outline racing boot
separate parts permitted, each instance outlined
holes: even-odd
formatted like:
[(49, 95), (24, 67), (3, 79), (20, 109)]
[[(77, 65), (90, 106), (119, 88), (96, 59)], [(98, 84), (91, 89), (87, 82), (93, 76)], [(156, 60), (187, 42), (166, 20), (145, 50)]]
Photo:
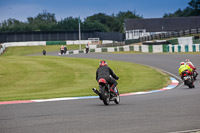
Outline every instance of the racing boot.
[(114, 90), (111, 86), (110, 90), (111, 94), (114, 94), (112, 95), (117, 96), (117, 90), (115, 86)]

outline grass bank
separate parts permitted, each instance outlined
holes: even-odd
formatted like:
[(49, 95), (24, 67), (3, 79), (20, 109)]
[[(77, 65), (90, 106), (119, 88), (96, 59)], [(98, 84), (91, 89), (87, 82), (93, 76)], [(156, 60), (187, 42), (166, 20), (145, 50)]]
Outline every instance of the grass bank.
[[(54, 51), (60, 51), (60, 46), (62, 45), (47, 45), (45, 46), (26, 46), (14, 47), (10, 47), (6, 49), (6, 50), (1, 56), (20, 56), (36, 53), (42, 53), (42, 52), (44, 48), (47, 52)], [(74, 50), (79, 49), (79, 45), (67, 45), (67, 50)], [(85, 47), (85, 45), (81, 45), (81, 48), (84, 49)]]
[[(83, 96), (87, 96), (96, 95), (90, 90), (94, 87), (98, 87), (95, 77), (96, 70), (98, 66), (99, 59), (68, 58), (49, 56), (19, 56), (27, 53), (23, 53), (24, 50), (30, 50), (35, 52), (37, 48), (35, 47), (32, 49), (31, 47), (23, 48), (22, 52), (19, 47), (8, 48), (7, 51), (14, 51), (9, 53), (11, 54), (4, 53), (4, 56), (0, 56), (0, 101), (22, 100), (39, 99), (66, 97)], [(108, 60), (109, 65), (116, 73), (120, 78), (118, 82), (118, 86), (120, 93), (143, 91), (158, 89), (163, 88), (161, 87), (166, 86), (169, 81), (169, 76), (159, 72), (154, 69), (136, 64), (127, 62), (112, 61)], [(41, 51), (39, 46), (39, 51)], [(14, 54), (19, 53), (16, 55)]]

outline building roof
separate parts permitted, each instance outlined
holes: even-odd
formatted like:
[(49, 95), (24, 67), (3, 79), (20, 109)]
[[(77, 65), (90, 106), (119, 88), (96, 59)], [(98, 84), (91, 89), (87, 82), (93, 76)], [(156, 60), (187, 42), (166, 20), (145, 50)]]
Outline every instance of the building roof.
[(192, 17), (181, 17), (163, 18), (158, 18), (140, 19), (125, 19), (125, 26), (126, 30), (147, 29), (145, 30), (148, 32), (153, 32), (170, 31), (180, 31), (184, 30), (200, 28), (200, 16), (196, 16)]

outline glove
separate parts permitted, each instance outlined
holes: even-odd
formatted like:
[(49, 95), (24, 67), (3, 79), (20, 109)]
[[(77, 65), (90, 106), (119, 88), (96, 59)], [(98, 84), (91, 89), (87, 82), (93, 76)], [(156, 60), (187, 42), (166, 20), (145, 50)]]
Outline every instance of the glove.
[(116, 80), (120, 79), (118, 78), (120, 77), (116, 77)]

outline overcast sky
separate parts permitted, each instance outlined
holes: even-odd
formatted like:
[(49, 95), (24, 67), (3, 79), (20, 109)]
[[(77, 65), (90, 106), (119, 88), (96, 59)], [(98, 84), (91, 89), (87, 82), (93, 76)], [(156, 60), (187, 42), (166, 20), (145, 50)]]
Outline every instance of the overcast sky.
[(59, 20), (72, 16), (72, 17), (76, 17), (80, 16), (82, 20), (87, 17), (93, 15), (97, 13), (104, 13), (108, 15), (115, 14), (116, 14), (120, 11), (136, 11), (136, 14), (142, 15), (145, 18), (159, 18), (163, 17), (164, 13), (172, 13), (178, 9), (183, 9), (188, 6), (188, 2), (190, 2), (190, 0), (0, 0), (0, 22), (9, 18), (14, 18), (23, 22), (27, 21), (27, 17), (34, 17), (38, 14), (43, 12), (45, 10), (50, 13), (55, 13), (56, 19)]

